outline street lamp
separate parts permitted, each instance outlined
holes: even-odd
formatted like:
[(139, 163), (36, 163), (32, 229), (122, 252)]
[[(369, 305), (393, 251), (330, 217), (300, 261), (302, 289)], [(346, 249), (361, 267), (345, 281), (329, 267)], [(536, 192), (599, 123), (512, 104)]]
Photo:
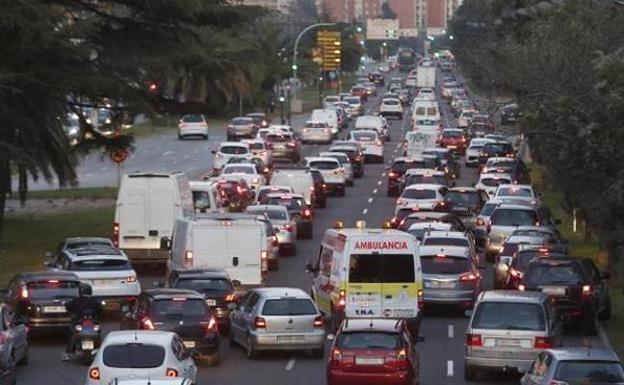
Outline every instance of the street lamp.
[(285, 123), (284, 116), (284, 107), (285, 97), (282, 92), (279, 97), (280, 107), (280, 123), (283, 124)]
[(309, 26), (302, 30), (297, 37), (295, 41), (293, 53), (293, 62), (292, 66), (293, 72), (293, 79), (295, 80), (295, 84), (293, 90), (293, 99), (296, 100), (296, 92), (297, 88), (296, 85), (297, 75), (297, 71), (298, 65), (297, 67), (298, 45), (300, 40), (305, 33), (310, 30), (314, 28), (328, 26), (335, 26), (335, 23), (317, 23)]

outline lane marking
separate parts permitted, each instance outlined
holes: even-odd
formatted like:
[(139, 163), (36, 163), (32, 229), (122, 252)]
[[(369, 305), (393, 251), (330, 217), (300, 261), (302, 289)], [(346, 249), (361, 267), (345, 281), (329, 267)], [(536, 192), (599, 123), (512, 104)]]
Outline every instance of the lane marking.
[(190, 167), (186, 170), (190, 172), (197, 170), (199, 168), (195, 166), (191, 166), (193, 167)]
[(453, 339), (454, 337), (454, 326), (453, 324), (449, 324), (448, 327), (448, 337), (449, 339)]
[(381, 186), (382, 182), (381, 180), (380, 181), (379, 180), (377, 184), (379, 185), (377, 186)]
[(372, 203), (373, 199), (371, 196), (369, 199), (368, 197), (368, 203)]
[(296, 360), (295, 358), (291, 358), (286, 366), (285, 370), (288, 371), (292, 370), (296, 362)]
[(167, 156), (173, 154), (173, 151), (170, 150), (165, 152), (161, 155), (163, 156)]
[(401, 147), (401, 143), (398, 143), (396, 147), (396, 149), (399, 149)]
[(364, 215), (366, 215), (368, 211), (368, 210), (369, 209), (365, 208), (362, 213)]
[(374, 189), (373, 192), (373, 194), (377, 194), (378, 190), (379, 189)]
[(447, 377), (453, 377), (454, 373), (453, 361), (452, 360), (448, 360), (447, 363)]
[(383, 172), (382, 171), (381, 177), (385, 177), (385, 174), (387, 173)]
[(604, 329), (601, 324), (598, 329), (599, 335), (600, 338), (603, 344), (603, 347), (611, 349), (612, 348), (609, 340), (606, 334)]

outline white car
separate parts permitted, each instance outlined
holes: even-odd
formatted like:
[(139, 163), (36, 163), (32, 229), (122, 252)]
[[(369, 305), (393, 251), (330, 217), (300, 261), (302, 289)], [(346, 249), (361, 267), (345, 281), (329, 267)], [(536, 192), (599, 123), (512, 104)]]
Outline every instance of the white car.
[(518, 201), (533, 204), (531, 205), (536, 205), (538, 201), (538, 198), (531, 185), (525, 184), (500, 184), (497, 188), (492, 197), (498, 199), (503, 199), (506, 201)]
[(326, 108), (337, 102), (340, 102), (340, 97), (337, 95), (328, 95), (324, 97), (323, 102), (323, 107)]
[(185, 378), (158, 377), (136, 377), (130, 376), (128, 377), (116, 378), (110, 381), (108, 385), (196, 385), (192, 380)]
[(445, 205), (444, 197), (441, 191), (448, 187), (438, 184), (413, 184), (405, 188), (397, 201), (395, 208), (395, 215), (402, 209), (416, 208), (426, 210), (433, 210), (442, 206)]
[(400, 120), (403, 118), (403, 108), (399, 99), (397, 98), (384, 98), (381, 103), (379, 113), (380, 115), (385, 117), (388, 116), (392, 116)]
[(351, 96), (343, 98), (343, 101), (348, 103), (349, 107), (347, 111), (350, 115), (352, 117), (361, 116), (364, 112), (364, 107), (361, 98), (358, 96)]
[(112, 246), (103, 244), (94, 244), (79, 248), (65, 249), (45, 264), (50, 269), (68, 271), (75, 274), (81, 281), (92, 287), (92, 295), (100, 301), (102, 306), (106, 310), (119, 310), (121, 305), (126, 302), (128, 298), (136, 298), (141, 292), (141, 287), (136, 274), (127, 256), (120, 250)]
[(224, 166), (220, 176), (237, 177), (239, 179), (243, 179), (252, 189), (256, 191), (262, 186), (266, 184), (266, 179), (262, 174), (258, 174), (256, 168), (255, 164), (237, 163), (232, 164), (228, 164)]
[(413, 122), (413, 131), (417, 131), (436, 132), (442, 129), (443, 126), (440, 119), (429, 118), (427, 117), (417, 117)]
[(435, 100), (435, 91), (431, 88), (420, 88), (417, 93), (416, 98), (422, 99)]
[(500, 184), (512, 184), (512, 179), (511, 175), (504, 173), (482, 173), (479, 178), (478, 182), (475, 184), (475, 188), (484, 190), (490, 197), (493, 197), (497, 189)]
[(204, 115), (196, 114), (187, 114), (182, 117), (179, 122), (178, 127), (178, 138), (182, 140), (189, 136), (199, 136), (206, 140), (207, 140), (209, 136), (208, 131), (209, 128), (208, 123)]
[(479, 161), (479, 157), (481, 150), (484, 146), (484, 145), (488, 143), (493, 142), (493, 140), (485, 138), (473, 138), (470, 142), (470, 144), (466, 150), (465, 155), (465, 166), (474, 166), (478, 165)]
[(331, 143), (333, 135), (332, 131), (327, 122), (323, 121), (307, 121), (301, 132), (300, 138), (302, 143), (322, 143), (327, 144)]
[(108, 334), (102, 343), (93, 362), (88, 369), (85, 385), (95, 385), (108, 384), (117, 377), (171, 377), (188, 378), (195, 383), (197, 374), (197, 367), (191, 355), (191, 351), (186, 348), (178, 335), (173, 332), (149, 330), (129, 330), (125, 331), (113, 331)]
[(384, 161), (384, 145), (377, 131), (373, 130), (357, 130), (350, 132), (348, 140), (356, 142), (360, 144), (362, 148), (362, 151), (366, 160), (370, 162), (383, 163)]
[(472, 118), (476, 113), (476, 111), (472, 110), (468, 109), (470, 110), (462, 110), (458, 118), (457, 128), (467, 128), (469, 127), (471, 122), (472, 122)]
[(372, 130), (376, 131), (379, 135), (380, 139), (385, 140), (390, 140), (390, 133), (388, 127), (388, 123), (384, 117), (379, 115), (365, 115), (359, 117), (356, 119), (354, 129), (357, 130)]
[(421, 245), (426, 246), (440, 246), (463, 247), (468, 248), (471, 252), (472, 255), (476, 254), (476, 248), (474, 238), (467, 233), (459, 231), (431, 231), (426, 233), (422, 240)]
[(335, 158), (340, 164), (344, 168), (346, 184), (349, 186), (353, 186), (354, 180), (354, 176), (353, 167), (350, 161), (348, 156), (344, 153), (340, 152), (320, 152), (318, 157), (329, 158)]
[(339, 196), (344, 196), (346, 183), (345, 172), (341, 164), (337, 159), (330, 157), (325, 158), (323, 157), (305, 157), (305, 163), (306, 167), (316, 169), (320, 171), (329, 191), (335, 193)]
[(451, 223), (435, 222), (420, 222), (411, 224), (407, 230), (407, 232), (415, 237), (418, 241), (422, 242), (427, 233), (441, 231), (451, 231)]
[(294, 134), (294, 130), (293, 130), (292, 126), (288, 125), (280, 125), (274, 124), (276, 125), (270, 125), (268, 128), (268, 130), (275, 131), (285, 132), (287, 133)]
[(272, 155), (272, 151), (269, 145), (262, 139), (245, 139), (241, 141), (248, 144), (253, 157), (261, 160), (265, 166), (270, 167), (273, 162)]
[(248, 143), (238, 142), (222, 142), (217, 150), (213, 150), (212, 153), (214, 154), (213, 171), (213, 175), (218, 175), (223, 167), (226, 165), (231, 158), (244, 158), (251, 159), (252, 155)]

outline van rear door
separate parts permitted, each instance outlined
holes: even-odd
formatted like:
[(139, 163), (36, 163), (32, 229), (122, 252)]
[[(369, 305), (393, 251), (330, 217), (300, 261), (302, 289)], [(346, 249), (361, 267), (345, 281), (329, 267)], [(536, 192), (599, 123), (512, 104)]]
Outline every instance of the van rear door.
[(193, 267), (222, 269), (227, 267), (228, 256), (230, 255), (229, 248), (230, 240), (229, 242), (230, 232), (228, 226), (223, 226), (217, 222), (203, 223), (200, 221), (193, 224), (192, 244), (193, 258)]
[(117, 204), (116, 222), (119, 223), (119, 247), (123, 249), (140, 248), (145, 248), (147, 233), (147, 226), (146, 219), (148, 208), (146, 204), (148, 192), (148, 185), (147, 178), (125, 178), (121, 187)]
[(244, 285), (260, 285), (262, 282), (262, 269), (261, 258), (262, 252), (266, 247), (266, 235), (264, 237), (263, 224), (259, 222), (255, 223), (244, 223), (233, 225), (229, 240), (230, 248), (233, 252), (229, 260), (228, 271), (232, 279), (237, 279)]
[(171, 238), (176, 214), (177, 204), (174, 189), (173, 179), (167, 178), (149, 177), (147, 181), (148, 194), (147, 207), (148, 208), (146, 222), (147, 229), (146, 248), (152, 248), (156, 249), (160, 248), (160, 240), (163, 236)]
[(384, 310), (384, 315), (394, 318), (411, 318), (417, 316), (419, 280), (417, 278), (420, 274), (418, 270), (419, 266), (415, 261), (414, 253), (408, 252), (403, 253), (388, 253), (383, 256), (382, 268), (384, 281), (382, 285), (382, 307)]

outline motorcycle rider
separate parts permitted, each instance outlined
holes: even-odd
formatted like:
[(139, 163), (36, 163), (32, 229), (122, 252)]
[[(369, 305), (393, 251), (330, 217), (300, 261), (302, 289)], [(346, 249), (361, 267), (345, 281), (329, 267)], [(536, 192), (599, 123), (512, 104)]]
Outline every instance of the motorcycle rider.
[(78, 335), (75, 329), (75, 325), (79, 323), (84, 317), (90, 317), (96, 320), (100, 313), (101, 309), (99, 301), (92, 296), (92, 289), (90, 285), (86, 284), (80, 284), (79, 289), (79, 296), (66, 303), (66, 307), (68, 311), (72, 316), (73, 321), (70, 327), (70, 336), (64, 352), (62, 358), (63, 361), (69, 361), (70, 355), (74, 350), (75, 345), (77, 342)]

